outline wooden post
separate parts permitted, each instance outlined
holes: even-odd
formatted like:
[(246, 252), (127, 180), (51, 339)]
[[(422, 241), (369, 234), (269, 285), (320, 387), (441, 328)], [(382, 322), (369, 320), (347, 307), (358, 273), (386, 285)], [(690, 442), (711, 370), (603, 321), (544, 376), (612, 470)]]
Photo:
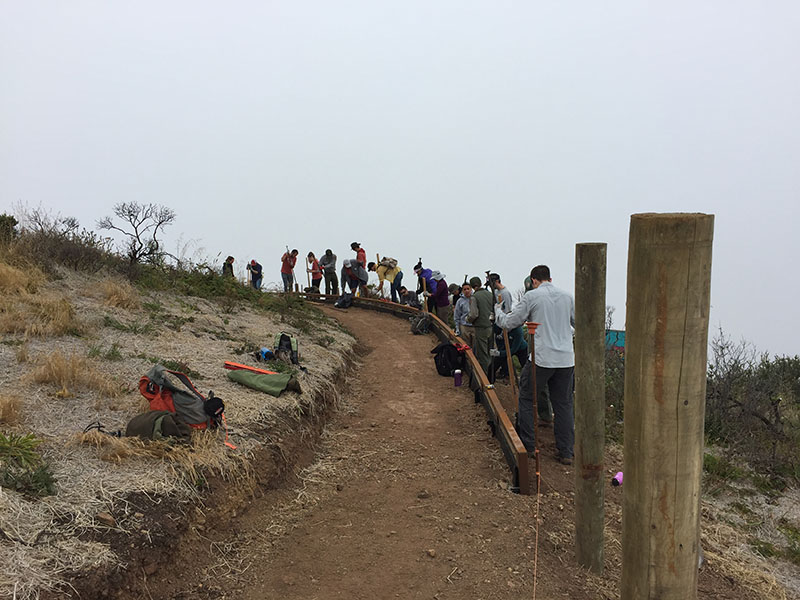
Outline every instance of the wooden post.
[(583, 243), (576, 245), (575, 290), (575, 511), (576, 557), (579, 565), (601, 575), (604, 565), (604, 488), (605, 386), (604, 357), (605, 349), (605, 316), (607, 243)]
[(700, 504), (713, 227), (713, 214), (638, 214), (631, 217), (628, 260), (625, 368), (624, 445), (623, 559), (620, 600), (694, 600), (697, 596)]

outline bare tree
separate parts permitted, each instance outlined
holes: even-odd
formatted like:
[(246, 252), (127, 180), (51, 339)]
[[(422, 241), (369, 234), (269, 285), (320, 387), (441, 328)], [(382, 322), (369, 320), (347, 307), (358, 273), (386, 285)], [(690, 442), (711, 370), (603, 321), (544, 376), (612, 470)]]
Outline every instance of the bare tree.
[(166, 253), (162, 250), (158, 237), (176, 218), (175, 212), (167, 207), (154, 204), (140, 204), (136, 202), (117, 203), (113, 208), (114, 215), (123, 223), (119, 226), (115, 225), (112, 217), (105, 217), (97, 222), (98, 229), (118, 231), (127, 237), (123, 245), (131, 266), (144, 262), (158, 262)]

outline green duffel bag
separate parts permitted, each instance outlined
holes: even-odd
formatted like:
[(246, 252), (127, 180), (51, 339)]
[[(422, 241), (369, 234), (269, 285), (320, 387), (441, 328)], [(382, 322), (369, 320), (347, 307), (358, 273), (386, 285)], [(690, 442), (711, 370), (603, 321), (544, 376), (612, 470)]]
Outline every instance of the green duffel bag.
[(150, 411), (136, 416), (130, 420), (126, 428), (125, 437), (138, 437), (142, 439), (155, 440), (160, 440), (166, 438), (175, 438), (179, 440), (188, 440), (191, 436), (191, 427), (175, 420), (175, 414), (168, 411)]

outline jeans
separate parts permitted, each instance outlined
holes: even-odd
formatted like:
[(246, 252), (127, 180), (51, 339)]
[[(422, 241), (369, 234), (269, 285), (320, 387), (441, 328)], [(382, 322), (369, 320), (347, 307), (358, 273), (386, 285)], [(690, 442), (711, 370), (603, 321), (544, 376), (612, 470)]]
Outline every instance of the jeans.
[(259, 277), (251, 279), (251, 284), (254, 289), (259, 290), (260, 290), (262, 282), (263, 277), (259, 275)]
[(320, 279), (312, 279), (311, 282), (312, 293), (319, 294), (320, 292), (320, 287), (322, 279), (323, 278), (318, 278)]
[[(561, 456), (572, 458), (574, 454), (574, 416), (573, 411), (574, 367), (550, 368), (536, 366), (537, 405), (541, 404), (543, 398), (548, 390), (554, 413), (554, 434), (557, 450)], [(531, 363), (527, 362), (522, 371), (520, 380), (519, 399), (518, 431), (521, 440), (529, 452), (533, 452), (535, 445), (535, 433), (533, 423), (533, 395), (531, 371)]]
[(390, 285), (391, 298), (392, 302), (398, 302), (398, 297), (399, 289), (402, 284), (403, 273), (401, 271), (396, 274), (394, 279)]
[(325, 295), (338, 295), (339, 291), (339, 284), (337, 274), (334, 272), (330, 273), (326, 272), (324, 273), (325, 285)]
[(284, 292), (291, 292), (293, 284), (293, 273), (285, 273), (281, 273), (284, 288)]

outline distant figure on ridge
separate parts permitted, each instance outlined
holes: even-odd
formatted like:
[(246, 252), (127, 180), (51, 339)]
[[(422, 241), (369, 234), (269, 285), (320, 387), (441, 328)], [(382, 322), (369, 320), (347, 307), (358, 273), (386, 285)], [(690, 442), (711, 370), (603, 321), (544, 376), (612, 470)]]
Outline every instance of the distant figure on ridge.
[(262, 266), (254, 258), (247, 266), (247, 270), (250, 271), (251, 279), (251, 284), (254, 289), (260, 290), (263, 278), (263, 270)]
[(450, 306), (448, 285), (445, 279), (445, 275), (437, 271), (432, 271), (431, 278), (436, 284), (435, 291), (432, 293), (436, 314), (444, 323), (448, 323), (450, 312)]
[(352, 294), (355, 294), (358, 289), (362, 290), (362, 296), (368, 280), (368, 275), (365, 269), (354, 259), (344, 259), (341, 273), (342, 291), (345, 292), (345, 284), (349, 285)]
[(339, 291), (339, 282), (337, 277), (336, 268), (337, 257), (332, 251), (331, 249), (327, 249), (324, 255), (320, 258), (319, 263), (323, 270), (323, 274), (325, 281), (325, 295), (338, 295)]
[(291, 292), (294, 281), (294, 269), (299, 252), (296, 248), (290, 252), (286, 252), (282, 255), (281, 260), (282, 264), (281, 269), (281, 275), (283, 283), (284, 292)]
[(309, 252), (307, 256), (307, 260), (311, 267), (306, 269), (311, 275), (311, 293), (320, 294), (320, 287), (323, 275), (322, 274), (322, 269), (313, 252)]
[(472, 296), (470, 300), (470, 310), (466, 321), (473, 326), (475, 342), (473, 346), (474, 353), (484, 372), (488, 377), (491, 361), (489, 351), (492, 332), (492, 313), (494, 304), (491, 292), (482, 287), (480, 277), (472, 277), (469, 282), (473, 290)]
[(367, 266), (366, 251), (363, 249), (358, 242), (351, 242), (351, 249), (356, 252), (356, 260), (365, 270)]
[(222, 268), (222, 276), (227, 277), (234, 278), (234, 273), (233, 269), (234, 257), (229, 255), (224, 262)]
[(382, 291), (385, 280), (389, 281), (391, 298), (393, 302), (398, 302), (398, 291), (402, 285), (403, 274), (398, 264), (396, 259), (388, 257), (383, 257), (377, 265), (375, 262), (370, 262), (367, 269), (369, 272), (373, 271), (377, 273), (379, 280), (378, 290)]
[(418, 278), (417, 295), (423, 294), (427, 303), (428, 311), (431, 312), (435, 312), (435, 302), (431, 294), (436, 291), (436, 282), (432, 278), (433, 271), (430, 269), (424, 268), (420, 258), (420, 260), (414, 268), (414, 272)]
[(398, 290), (399, 296), (399, 303), (403, 305), (407, 305), (411, 307), (421, 309), (422, 307), (421, 303), (419, 302), (417, 293), (409, 290), (405, 286), (401, 286)]

